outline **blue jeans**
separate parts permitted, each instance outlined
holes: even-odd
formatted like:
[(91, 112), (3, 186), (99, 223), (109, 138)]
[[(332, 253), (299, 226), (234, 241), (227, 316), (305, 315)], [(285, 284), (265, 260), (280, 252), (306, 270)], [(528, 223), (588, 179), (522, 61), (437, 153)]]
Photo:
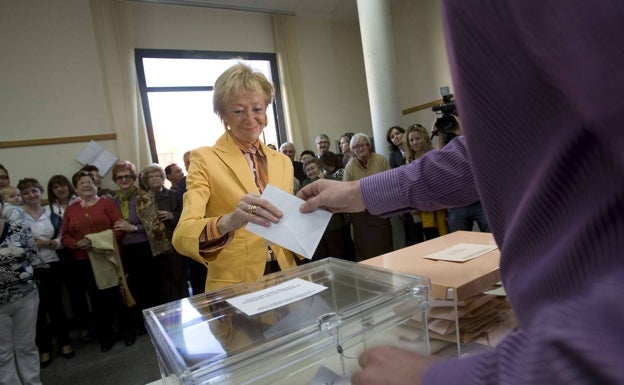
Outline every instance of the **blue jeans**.
[(452, 232), (461, 230), (468, 231), (472, 231), (473, 227), (473, 222), (476, 222), (481, 232), (491, 232), (488, 224), (480, 200), (467, 206), (448, 209), (448, 217), (449, 231)]

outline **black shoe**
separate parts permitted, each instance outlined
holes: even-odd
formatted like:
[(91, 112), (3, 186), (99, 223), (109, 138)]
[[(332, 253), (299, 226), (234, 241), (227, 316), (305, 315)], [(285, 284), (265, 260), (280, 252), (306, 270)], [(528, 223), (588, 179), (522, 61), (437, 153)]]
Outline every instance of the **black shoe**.
[(113, 346), (113, 343), (111, 342), (105, 342), (107, 343), (102, 343), (101, 346), (100, 351), (103, 353), (105, 353), (111, 350)]
[(42, 359), (40, 359), (40, 368), (42, 369), (48, 367), (52, 362), (51, 355), (48, 353), (42, 353), (41, 356), (41, 358), (48, 358), (44, 360)]
[(123, 339), (126, 346), (131, 346), (135, 344), (135, 337), (127, 337)]
[(89, 331), (90, 330), (81, 330), (80, 333), (80, 337), (79, 337), (82, 342), (87, 343), (91, 342), (91, 335)]
[(71, 359), (75, 356), (75, 352), (71, 345), (66, 345), (61, 348), (61, 352), (60, 353), (63, 358), (67, 359)]

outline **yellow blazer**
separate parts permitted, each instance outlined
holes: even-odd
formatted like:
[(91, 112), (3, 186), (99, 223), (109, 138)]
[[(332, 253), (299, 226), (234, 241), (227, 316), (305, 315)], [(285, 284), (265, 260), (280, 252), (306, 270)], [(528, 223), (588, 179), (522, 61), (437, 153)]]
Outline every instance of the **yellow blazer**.
[[(240, 282), (252, 282), (263, 275), (267, 256), (267, 240), (247, 231), (244, 227), (235, 231), (232, 240), (226, 246), (207, 253), (199, 253), (199, 237), (209, 221), (233, 211), (242, 196), (250, 192), (259, 193), (252, 173), (245, 157), (229, 135), (225, 132), (212, 147), (203, 147), (193, 150), (190, 157), (190, 166), (186, 181), (187, 191), (183, 198), (183, 210), (178, 224), (174, 232), (172, 243), (177, 251), (202, 263), (208, 267), (206, 290), (213, 290)], [(293, 192), (293, 169), (291, 160), (282, 154), (267, 147), (261, 142), (262, 151), (266, 155), (267, 165), (268, 183), (289, 193)], [(293, 253), (276, 245), (271, 245), (282, 270), (296, 266)]]

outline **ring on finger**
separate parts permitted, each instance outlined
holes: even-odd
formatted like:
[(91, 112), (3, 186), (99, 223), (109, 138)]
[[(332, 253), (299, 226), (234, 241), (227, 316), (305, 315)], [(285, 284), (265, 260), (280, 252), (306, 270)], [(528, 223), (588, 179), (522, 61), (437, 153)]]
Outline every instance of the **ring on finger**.
[(247, 210), (250, 215), (255, 215), (255, 212), (258, 206), (254, 204), (250, 204), (248, 208), (248, 210)]

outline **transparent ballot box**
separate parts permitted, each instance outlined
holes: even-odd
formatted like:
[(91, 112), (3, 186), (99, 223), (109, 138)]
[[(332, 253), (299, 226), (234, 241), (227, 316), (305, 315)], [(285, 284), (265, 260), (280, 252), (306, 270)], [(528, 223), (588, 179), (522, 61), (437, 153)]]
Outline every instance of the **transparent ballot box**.
[(144, 310), (144, 315), (148, 331), (154, 344), (164, 384), (304, 384), (347, 383), (351, 373), (358, 368), (357, 357), (365, 349), (381, 345), (392, 345), (426, 354), (430, 352), (426, 324), (426, 311), (430, 285), (428, 279), (346, 261), (329, 258), (263, 277), (254, 283), (237, 285)]

